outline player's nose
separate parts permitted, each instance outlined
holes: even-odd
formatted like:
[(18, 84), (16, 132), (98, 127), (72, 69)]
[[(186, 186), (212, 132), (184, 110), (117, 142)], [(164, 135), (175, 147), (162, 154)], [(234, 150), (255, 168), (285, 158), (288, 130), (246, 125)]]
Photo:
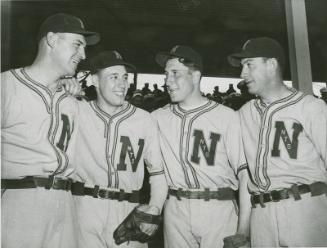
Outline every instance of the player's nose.
[(81, 46), (79, 50), (79, 55), (81, 60), (85, 60), (86, 59), (85, 48)]
[(246, 79), (246, 78), (248, 74), (246, 67), (243, 66), (242, 69), (240, 76), (242, 79)]

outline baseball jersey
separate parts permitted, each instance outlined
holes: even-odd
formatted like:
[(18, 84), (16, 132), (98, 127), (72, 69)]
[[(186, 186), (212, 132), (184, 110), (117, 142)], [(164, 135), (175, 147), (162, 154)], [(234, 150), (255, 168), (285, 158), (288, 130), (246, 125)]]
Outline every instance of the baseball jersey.
[(287, 97), (274, 102), (267, 106), (259, 99), (252, 100), (242, 107), (239, 111), (240, 115), (245, 153), (251, 173), (253, 179), (249, 186), (251, 192), (260, 192), (284, 188), (289, 188), (294, 184), (310, 184), (317, 181), (327, 182), (327, 174), (326, 170), (327, 160), (327, 108), (323, 101), (297, 91), (292, 89), (292, 93)]
[(208, 188), (214, 190), (223, 187), (230, 187), (235, 190), (239, 187), (236, 176), (239, 170), (246, 167), (243, 151), (241, 139), (239, 118), (233, 110), (222, 105), (212, 101), (208, 101), (207, 103), (197, 108), (190, 110), (185, 110), (177, 104), (168, 105), (152, 113), (159, 125), (160, 141), (162, 151), (165, 163), (166, 178), (170, 187), (186, 189), (201, 189)]
[(164, 174), (163, 165), (158, 138), (158, 128), (155, 121), (148, 112), (135, 107), (127, 102), (117, 111), (111, 115), (102, 110), (95, 101), (87, 102), (83, 101), (79, 103), (80, 113), (79, 120), (81, 125), (79, 125), (77, 141), (76, 152), (74, 159), (74, 163), (77, 167), (76, 179), (90, 185), (98, 185), (111, 188), (122, 189), (128, 192), (132, 190), (137, 190), (142, 187), (144, 176), (144, 161), (146, 165), (150, 175)]
[(66, 94), (64, 89), (58, 86), (57, 90), (54, 94), (46, 87), (30, 78), (26, 73), (23, 68), (7, 71), (1, 74), (1, 117), (2, 159), (2, 178), (18, 178), (26, 176), (46, 176), (50, 174), (57, 175), (68, 175), (74, 170), (69, 160), (69, 155), (71, 151), (71, 144), (74, 140), (74, 134), (73, 132), (75, 124), (74, 120), (77, 114), (77, 109), (76, 100), (72, 97)]

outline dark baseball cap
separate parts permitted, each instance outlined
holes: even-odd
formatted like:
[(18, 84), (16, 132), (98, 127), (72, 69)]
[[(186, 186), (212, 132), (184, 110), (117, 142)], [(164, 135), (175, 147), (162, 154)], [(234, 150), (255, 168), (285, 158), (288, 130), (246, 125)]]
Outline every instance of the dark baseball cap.
[(90, 31), (85, 30), (84, 24), (83, 24), (82, 20), (75, 16), (63, 13), (58, 13), (47, 18), (42, 24), (39, 30), (38, 36), (38, 40), (39, 40), (43, 37), (49, 32), (60, 33), (72, 33), (84, 35), (86, 42), (87, 45), (93, 45), (99, 42), (100, 40), (100, 36), (98, 33)]
[(135, 72), (136, 70), (135, 66), (125, 61), (121, 55), (116, 51), (103, 51), (91, 58), (90, 63), (91, 69), (91, 73), (95, 73), (99, 70), (109, 67), (117, 65), (123, 65), (128, 67), (131, 71)]
[(184, 60), (180, 61), (184, 64), (186, 64), (192, 62), (196, 66), (202, 71), (203, 69), (203, 65), (202, 58), (199, 53), (198, 53), (190, 47), (186, 46), (178, 45), (174, 47), (173, 47), (170, 52), (161, 52), (156, 55), (155, 59), (156, 61), (160, 66), (165, 67), (168, 60), (172, 58), (180, 58)]
[(275, 40), (271, 38), (265, 37), (259, 37), (261, 38), (256, 38), (246, 41), (242, 48), (242, 52), (232, 54), (228, 56), (228, 60), (231, 65), (236, 67), (240, 66), (240, 63), (242, 59), (247, 58), (266, 57), (264, 58), (276, 58), (280, 64), (282, 68), (285, 66), (285, 55), (283, 49), (279, 43)]

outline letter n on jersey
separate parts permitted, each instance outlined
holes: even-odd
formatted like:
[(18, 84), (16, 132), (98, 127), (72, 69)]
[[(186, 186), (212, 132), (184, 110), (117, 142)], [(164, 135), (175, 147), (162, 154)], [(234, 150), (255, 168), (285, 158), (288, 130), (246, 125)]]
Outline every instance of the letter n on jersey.
[(208, 148), (204, 135), (202, 130), (194, 130), (193, 137), (194, 135), (194, 141), (193, 152), (191, 157), (191, 161), (197, 164), (199, 164), (200, 160), (199, 153), (199, 149), (200, 147), (202, 151), (208, 165), (212, 166), (214, 163), (217, 143), (220, 139), (220, 135), (216, 133), (211, 133), (210, 136), (211, 141), (210, 148)]
[(129, 137), (123, 136), (121, 136), (120, 141), (122, 144), (119, 163), (117, 166), (117, 170), (122, 171), (126, 171), (127, 164), (125, 163), (127, 152), (131, 163), (133, 173), (134, 172), (135, 172), (137, 168), (139, 161), (143, 151), (144, 145), (144, 139), (139, 139), (138, 145), (139, 147), (136, 158), (135, 155), (134, 150), (131, 144)]
[(56, 146), (63, 151), (66, 151), (68, 146), (69, 141), (71, 137), (71, 131), (69, 119), (67, 115), (63, 114), (61, 114), (62, 126), (62, 131), (60, 137), (59, 142), (57, 142)]
[(293, 136), (291, 141), (285, 127), (284, 122), (280, 121), (276, 121), (275, 124), (276, 131), (274, 141), (273, 148), (271, 154), (274, 157), (278, 157), (280, 156), (280, 152), (279, 147), (281, 137), (289, 155), (291, 159), (297, 159), (298, 141), (298, 137), (300, 133), (303, 129), (302, 125), (294, 122), (292, 127), (294, 131), (293, 132)]

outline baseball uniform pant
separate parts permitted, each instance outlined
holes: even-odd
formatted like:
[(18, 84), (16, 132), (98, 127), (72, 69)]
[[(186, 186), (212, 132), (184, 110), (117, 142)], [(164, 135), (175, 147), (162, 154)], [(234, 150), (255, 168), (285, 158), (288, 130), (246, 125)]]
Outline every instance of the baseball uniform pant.
[(327, 199), (326, 195), (323, 195), (311, 197), (310, 193), (301, 195), (301, 200), (296, 201), (292, 198), (283, 200), (279, 202), (273, 202), (265, 203), (265, 207), (263, 209), (260, 205), (256, 205), (256, 208), (252, 208), (251, 221), (251, 245), (254, 247), (312, 247), (316, 246), (323, 247), (327, 247)]
[(1, 201), (2, 212), (1, 219), (2, 224), (1, 229), (2, 235), (1, 239), (2, 247), (9, 248), (77, 248), (77, 243), (74, 224), (75, 222), (72, 197), (71, 193), (66, 191), (40, 188), (31, 188), (29, 189), (9, 189), (5, 190), (2, 196)]
[(77, 220), (78, 248), (112, 248), (116, 247), (123, 248), (145, 248), (149, 245), (138, 242), (126, 242), (118, 246), (115, 243), (113, 237), (113, 232), (117, 227), (138, 204), (125, 201), (121, 201), (104, 199), (99, 199), (88, 196), (74, 196), (74, 200), (76, 208)]
[(190, 199), (182, 198), (179, 200), (174, 196), (170, 196), (165, 204), (164, 217), (164, 236), (165, 248), (196, 248), (201, 247), (205, 248), (218, 247), (223, 247), (223, 238), (227, 236), (235, 234), (237, 227), (237, 219), (238, 219), (234, 205), (231, 200), (221, 201), (213, 199), (206, 201), (202, 199)]

